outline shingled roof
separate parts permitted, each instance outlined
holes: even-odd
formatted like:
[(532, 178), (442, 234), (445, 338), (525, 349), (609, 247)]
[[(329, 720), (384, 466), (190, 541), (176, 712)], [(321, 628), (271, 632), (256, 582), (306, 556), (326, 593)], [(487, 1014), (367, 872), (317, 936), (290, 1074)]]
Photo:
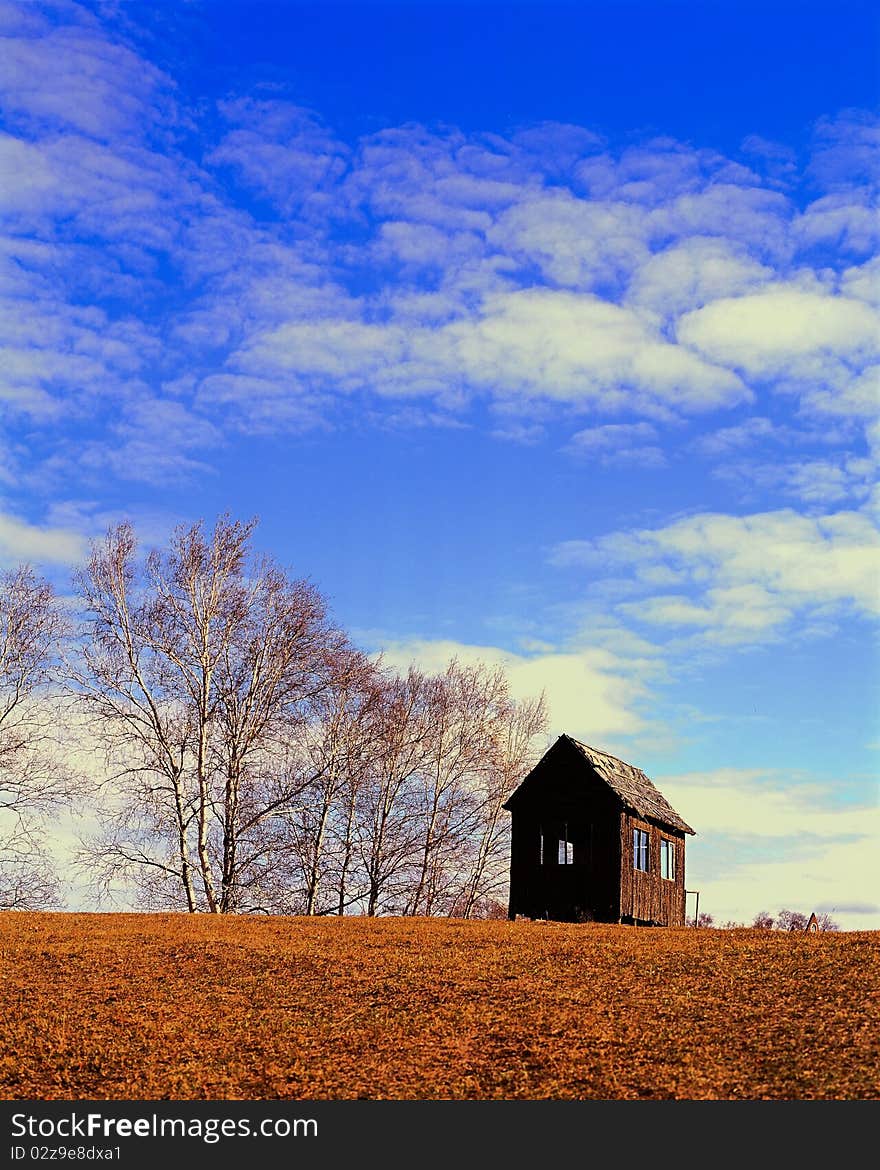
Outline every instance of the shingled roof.
[(628, 808), (644, 818), (651, 818), (691, 834), (696, 833), (678, 814), (666, 800), (645, 773), (638, 768), (600, 750), (585, 744), (567, 735), (563, 735), (579, 752)]

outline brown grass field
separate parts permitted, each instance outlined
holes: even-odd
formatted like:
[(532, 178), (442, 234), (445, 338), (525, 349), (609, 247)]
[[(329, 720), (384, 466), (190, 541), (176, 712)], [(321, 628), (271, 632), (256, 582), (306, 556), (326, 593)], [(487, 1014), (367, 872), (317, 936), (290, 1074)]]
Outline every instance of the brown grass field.
[(396, 919), (211, 918), (206, 916), (0, 913), (0, 1094), (4, 1100), (643, 1099), (877, 1099), (880, 1095), (880, 933), (781, 934), (754, 930), (638, 929), (620, 926)]

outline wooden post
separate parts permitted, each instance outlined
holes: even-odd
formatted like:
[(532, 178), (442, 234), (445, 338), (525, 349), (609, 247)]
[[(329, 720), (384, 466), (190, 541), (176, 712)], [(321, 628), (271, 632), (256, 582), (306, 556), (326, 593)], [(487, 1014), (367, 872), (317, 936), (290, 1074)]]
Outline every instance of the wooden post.
[[(694, 920), (694, 927), (699, 926), (699, 891), (691, 891), (685, 890), (685, 898), (689, 894), (696, 894), (696, 900)], [(685, 919), (686, 917), (686, 904), (685, 906)]]

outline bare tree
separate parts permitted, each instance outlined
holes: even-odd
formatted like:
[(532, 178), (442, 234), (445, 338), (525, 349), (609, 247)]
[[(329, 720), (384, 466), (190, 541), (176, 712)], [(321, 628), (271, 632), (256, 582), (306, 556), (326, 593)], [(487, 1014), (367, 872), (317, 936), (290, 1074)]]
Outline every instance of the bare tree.
[(773, 928), (775, 921), (774, 917), (766, 911), (760, 911), (755, 917), (752, 923), (753, 928), (769, 930)]
[(93, 546), (90, 560), (76, 580), (88, 621), (69, 678), (108, 760), (109, 774), (101, 786), (104, 831), (87, 843), (83, 856), (101, 890), (135, 880), (142, 904), (221, 913), (242, 910), (307, 914), (474, 914), (487, 906), (506, 878), (506, 833), (500, 807), (531, 762), (533, 739), (546, 723), (543, 700), (514, 703), (503, 670), (453, 661), (435, 678), (412, 667), (402, 678), (369, 661), (327, 617), (323, 599), (307, 581), (292, 579), (250, 548), (254, 526), (222, 517), (208, 535), (201, 524), (176, 530), (167, 548), (140, 559), (132, 526), (120, 524)]
[(316, 700), (350, 674), (357, 657), (342, 631), (329, 622), (324, 601), (310, 582), (292, 579), (267, 558), (258, 558), (250, 547), (255, 522), (245, 524), (223, 516), (208, 536), (201, 523), (176, 530), (166, 551), (155, 551), (140, 563), (133, 527), (121, 523), (94, 545), (89, 563), (76, 579), (88, 620), (79, 661), (69, 675), (113, 766), (105, 785), (105, 833), (87, 844), (85, 859), (106, 891), (116, 880), (136, 878), (143, 903), (217, 912), (276, 907), (278, 890), (272, 856), (276, 829), (305, 795), (315, 776), (305, 773), (295, 745), (299, 731), (312, 717)]
[(776, 918), (776, 929), (784, 931), (800, 931), (805, 930), (808, 920), (808, 916), (798, 911), (787, 909), (782, 909), (778, 911)]
[(816, 916), (817, 923), (820, 931), (836, 932), (840, 930), (840, 926), (832, 916), (826, 912), (818, 912)]
[(52, 862), (43, 847), (42, 818), (67, 804), (75, 789), (75, 779), (61, 761), (58, 738), (57, 707), (50, 711), (50, 691), (59, 642), (66, 626), (50, 585), (26, 565), (0, 575), (0, 909), (45, 907), (57, 904), (58, 890)]
[(429, 677), (412, 665), (403, 678), (378, 671), (373, 680), (370, 701), (360, 704), (356, 719), (345, 728), (345, 742), (359, 745), (335, 783), (323, 787), (311, 810), (315, 823), (298, 818), (296, 837), (300, 854), (312, 863), (322, 851), (325, 887), (333, 886), (334, 901), (313, 899), (314, 872), (305, 872), (306, 911), (343, 913), (356, 907), (369, 916), (393, 913), (412, 915), (474, 915), (489, 906), (492, 893), (503, 887), (507, 874), (507, 834), (501, 806), (533, 759), (532, 741), (547, 719), (542, 698), (519, 705), (512, 700), (503, 670), (480, 663), (465, 665), (453, 658), (442, 673)]
[(428, 695), (428, 753), (418, 776), (417, 791), (419, 841), (414, 878), (406, 913), (429, 915), (449, 909), (460, 886), (460, 878), (479, 825), (482, 792), (494, 768), (497, 725), (509, 707), (508, 687), (503, 672), (481, 664), (465, 666), (453, 658), (443, 674), (430, 680)]
[(546, 716), (543, 698), (517, 704), (511, 699), (504, 670), (479, 663), (465, 665), (453, 658), (441, 674), (428, 677), (412, 666), (405, 678), (387, 679), (381, 703), (375, 708), (374, 730), (357, 785), (356, 816), (359, 850), (351, 888), (364, 887), (362, 906), (367, 915), (386, 913), (471, 916), (485, 909), (507, 880), (508, 839), (501, 806), (534, 759), (534, 737), (545, 728)]
[[(805, 931), (809, 921), (809, 916), (799, 911), (788, 909), (781, 909), (776, 915), (776, 929), (790, 932)], [(839, 931), (839, 926), (828, 913), (816, 913), (816, 920), (820, 931)]]
[(303, 727), (297, 744), (303, 771), (311, 777), (297, 806), (291, 810), (283, 830), (286, 839), (278, 841), (277, 864), (283, 867), (294, 902), (305, 915), (330, 913), (343, 914), (357, 897), (349, 891), (355, 847), (354, 833), (356, 800), (362, 778), (372, 762), (375, 746), (376, 721), (370, 715), (380, 701), (385, 679), (377, 665), (353, 654), (350, 669), (337, 685), (324, 691), (315, 701), (313, 718)]
[(548, 717), (544, 693), (536, 697), (518, 702), (509, 700), (503, 705), (488, 732), (492, 735), (493, 749), (491, 767), (481, 775), (482, 787), (470, 865), (455, 911), (463, 917), (473, 917), (498, 901), (496, 896), (508, 880), (509, 856), (509, 831), (501, 807), (536, 761), (538, 741), (546, 734)]
[(412, 666), (403, 678), (390, 678), (373, 712), (374, 728), (372, 735), (377, 748), (357, 791), (356, 826), (358, 858), (363, 880), (363, 907), (367, 916), (404, 911), (411, 888), (411, 872), (421, 836), (419, 810), (415, 797), (415, 785), (430, 756), (430, 679)]
[(696, 921), (692, 916), (688, 921), (686, 925), (707, 928), (711, 928), (715, 926), (714, 916), (706, 912), (700, 912), (698, 919)]

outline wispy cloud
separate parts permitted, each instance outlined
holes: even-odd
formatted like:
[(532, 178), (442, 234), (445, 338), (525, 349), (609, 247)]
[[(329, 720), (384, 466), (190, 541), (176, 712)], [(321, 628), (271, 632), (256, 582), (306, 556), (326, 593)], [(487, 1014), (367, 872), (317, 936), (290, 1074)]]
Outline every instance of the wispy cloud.
[(220, 103), (220, 113), (231, 128), (204, 160), (212, 167), (229, 168), (240, 183), (269, 202), (285, 215), (301, 213), (321, 201), (347, 171), (350, 149), (325, 127), (316, 113), (283, 101), (242, 97)]
[(72, 565), (80, 560), (85, 550), (85, 543), (80, 534), (68, 528), (32, 524), (8, 513), (0, 512), (0, 565), (11, 567), (21, 563), (60, 565)]
[(521, 652), (516, 652), (489, 645), (466, 644), (450, 640), (413, 640), (380, 642), (379, 647), (385, 664), (404, 670), (412, 663), (429, 672), (441, 671), (454, 656), (464, 663), (482, 662), (503, 667), (515, 698), (526, 699), (544, 692), (547, 703), (552, 734), (568, 733), (579, 735), (591, 742), (606, 744), (620, 743), (651, 728), (653, 723), (646, 713), (652, 683), (663, 672), (660, 663), (648, 656), (624, 653), (609, 647), (591, 646), (544, 647)]
[(650, 468), (659, 468), (666, 465), (666, 457), (659, 443), (657, 430), (652, 424), (645, 422), (628, 424), (608, 424), (579, 431), (574, 434), (565, 448), (568, 453), (576, 457), (595, 461), (604, 465), (622, 464)]
[(729, 461), (719, 466), (714, 473), (717, 477), (736, 484), (740, 489), (744, 498), (753, 498), (768, 489), (813, 508), (825, 508), (846, 503), (860, 504), (869, 499), (876, 482), (876, 462), (873, 458), (847, 454), (839, 459), (823, 458), (810, 458), (797, 461), (761, 462), (756, 460)]
[(627, 568), (633, 582), (651, 594), (640, 599), (620, 601), (617, 609), (626, 619), (662, 630), (695, 633), (699, 640), (717, 644), (748, 644), (775, 637), (797, 616), (820, 612), (827, 618), (850, 613), (875, 616), (880, 608), (880, 537), (867, 515), (847, 511), (809, 518), (790, 510), (739, 517), (709, 513), (692, 516), (661, 528), (615, 533), (591, 542), (570, 541), (556, 547), (552, 561), (561, 566), (618, 566)]
[[(399, 398), (425, 400), (418, 419), (465, 417), (487, 401), (503, 405), (519, 434), (537, 436), (544, 405), (600, 416), (599, 427), (730, 410), (773, 380), (814, 412), (868, 409), (862, 381), (877, 358), (877, 317), (866, 301), (870, 274), (862, 256), (851, 254), (839, 289), (828, 277), (828, 250), (813, 270), (811, 252), (844, 214), (852, 237), (871, 175), (876, 122), (856, 112), (820, 124), (809, 172), (817, 198), (802, 212), (778, 179), (795, 165), (786, 148), (752, 137), (741, 160), (661, 137), (615, 150), (589, 127), (547, 124), (502, 135), (404, 124), (346, 143), (319, 114), (259, 88), (227, 97), (212, 111), (201, 109), (98, 12), (72, 7), (25, 11), (7, 30), (2, 93), (9, 121), (0, 149), (19, 180), (5, 190), (7, 320), (14, 325), (4, 363), (6, 401), (42, 423), (71, 412), (84, 429), (85, 446), (113, 474), (147, 462), (118, 460), (116, 424), (139, 427), (141, 403), (162, 410), (161, 386), (185, 368), (190, 379), (180, 401), (192, 420), (179, 471), (209, 463), (217, 429), (296, 431), (399, 412)], [(128, 420), (104, 426), (92, 398), (111, 392)], [(183, 151), (181, 131), (200, 135), (201, 153)]]

